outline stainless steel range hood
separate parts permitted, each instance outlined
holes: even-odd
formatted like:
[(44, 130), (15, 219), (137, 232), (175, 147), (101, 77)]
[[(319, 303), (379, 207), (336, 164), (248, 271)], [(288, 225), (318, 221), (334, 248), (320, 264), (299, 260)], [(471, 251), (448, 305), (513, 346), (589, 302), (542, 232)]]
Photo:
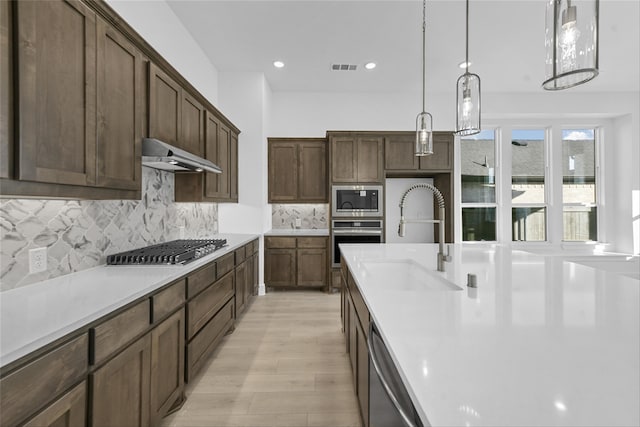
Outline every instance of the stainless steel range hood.
[(142, 143), (142, 165), (163, 170), (177, 172), (204, 172), (221, 173), (222, 169), (210, 161), (173, 146), (154, 138), (143, 138)]

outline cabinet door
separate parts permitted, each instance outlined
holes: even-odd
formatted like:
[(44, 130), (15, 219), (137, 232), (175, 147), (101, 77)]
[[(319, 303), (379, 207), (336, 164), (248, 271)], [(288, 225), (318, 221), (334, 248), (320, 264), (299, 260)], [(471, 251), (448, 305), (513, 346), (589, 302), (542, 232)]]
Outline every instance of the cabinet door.
[(353, 303), (348, 293), (347, 294), (348, 327), (347, 329), (348, 337), (348, 348), (349, 358), (352, 370), (352, 378), (356, 395), (358, 390), (357, 383), (357, 349), (358, 345), (357, 336), (357, 327), (356, 325), (358, 321)]
[(298, 157), (299, 170), (298, 171), (298, 201), (306, 203), (310, 202), (319, 203), (328, 203), (328, 198), (326, 146), (326, 142), (306, 142), (299, 144)]
[(97, 42), (97, 185), (112, 188), (139, 190), (141, 186), (141, 144), (144, 108), (144, 102), (142, 58), (132, 43), (99, 18), (97, 28), (98, 33)]
[(178, 145), (181, 135), (181, 96), (182, 91), (180, 86), (154, 64), (150, 62), (149, 71), (149, 104), (148, 109), (149, 119), (148, 123), (149, 127), (149, 136), (160, 140), (169, 144)]
[(334, 137), (331, 141), (331, 179), (332, 183), (351, 182), (357, 182), (357, 157), (358, 155), (356, 137)]
[(268, 183), (269, 193), (269, 203), (288, 202), (295, 202), (298, 198), (298, 143), (292, 142), (270, 142), (268, 148), (268, 169), (269, 179)]
[(236, 316), (241, 313), (244, 309), (246, 301), (247, 275), (247, 262), (244, 262), (236, 267), (235, 274), (235, 296), (236, 312)]
[(13, 154), (13, 75), (12, 37), (11, 19), (10, 19), (12, 3), (8, 1), (0, 1), (0, 178), (10, 178), (13, 174), (13, 166), (12, 162)]
[(259, 256), (256, 252), (253, 257), (254, 261), (253, 268), (253, 274), (252, 291), (251, 295), (253, 296), (258, 295), (259, 289), (259, 270), (260, 272), (259, 263)]
[(380, 183), (384, 180), (383, 171), (383, 137), (360, 137), (357, 141), (357, 182), (367, 182)]
[(23, 426), (25, 427), (81, 427), (86, 425), (86, 382), (84, 381), (67, 393), (51, 404), (44, 410)]
[(230, 193), (230, 201), (234, 202), (238, 202), (238, 183), (239, 167), (238, 160), (239, 162), (238, 153), (238, 135), (234, 132), (230, 132), (230, 146), (229, 167)]
[(218, 174), (205, 172), (205, 197), (213, 199), (228, 199), (230, 196), (229, 165), (229, 150), (230, 140), (228, 132), (226, 134), (220, 130), (220, 123), (216, 117), (211, 113), (207, 111), (205, 123), (205, 157), (217, 165), (222, 169), (222, 173)]
[(357, 395), (362, 418), (363, 420), (363, 427), (369, 427), (369, 362), (367, 342), (367, 338), (359, 323), (357, 325)]
[(415, 149), (415, 134), (409, 135), (398, 135), (390, 136), (385, 138), (385, 153), (384, 155), (385, 161), (384, 170), (417, 170), (419, 166), (419, 158), (414, 155)]
[(265, 252), (265, 284), (268, 286), (294, 286), (296, 283), (296, 249), (267, 249)]
[(182, 91), (181, 104), (181, 135), (178, 143), (178, 147), (183, 149), (188, 152), (202, 157), (204, 153), (204, 127), (205, 111), (203, 105), (185, 91)]
[(185, 322), (184, 309), (181, 309), (155, 328), (151, 334), (151, 364), (150, 393), (152, 425), (159, 425), (161, 418), (165, 416), (175, 403), (184, 398), (184, 390)]
[(297, 249), (297, 286), (326, 286), (327, 282), (326, 278), (327, 274), (327, 249)]
[(434, 132), (433, 136), (434, 154), (429, 156), (420, 157), (420, 170), (446, 171), (451, 170), (453, 166), (453, 157), (454, 135), (450, 132)]
[(147, 334), (134, 343), (91, 375), (92, 392), (91, 396), (92, 420), (90, 424), (94, 427), (125, 426), (138, 427), (150, 425), (150, 376), (151, 354), (151, 336)]
[(19, 123), (18, 128), (20, 137), (17, 142), (19, 161), (19, 180), (88, 186), (96, 182), (96, 18), (94, 13), (80, 1), (54, 0), (44, 2), (25, 1), (13, 2), (17, 10), (18, 58)]

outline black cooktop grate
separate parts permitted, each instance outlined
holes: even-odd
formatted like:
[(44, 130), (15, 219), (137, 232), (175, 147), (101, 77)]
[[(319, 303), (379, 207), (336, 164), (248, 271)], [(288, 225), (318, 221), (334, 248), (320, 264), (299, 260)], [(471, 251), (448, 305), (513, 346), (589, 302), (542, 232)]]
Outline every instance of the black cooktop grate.
[(194, 240), (189, 239), (185, 240), (175, 240), (111, 255), (107, 256), (107, 265), (142, 265), (165, 264), (185, 264), (205, 255), (209, 254), (227, 245), (227, 239), (202, 239)]

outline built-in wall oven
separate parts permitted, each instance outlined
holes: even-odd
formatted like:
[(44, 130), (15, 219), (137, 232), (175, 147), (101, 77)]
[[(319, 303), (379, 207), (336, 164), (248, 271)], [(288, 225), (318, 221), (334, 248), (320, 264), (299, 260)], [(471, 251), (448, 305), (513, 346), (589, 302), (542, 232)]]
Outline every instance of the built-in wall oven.
[(383, 186), (379, 185), (334, 185), (332, 188), (332, 217), (382, 217), (384, 213)]
[(352, 219), (334, 219), (332, 222), (332, 267), (339, 267), (340, 263), (340, 252), (339, 245), (347, 243), (383, 243), (383, 221), (379, 219), (361, 219), (356, 220)]

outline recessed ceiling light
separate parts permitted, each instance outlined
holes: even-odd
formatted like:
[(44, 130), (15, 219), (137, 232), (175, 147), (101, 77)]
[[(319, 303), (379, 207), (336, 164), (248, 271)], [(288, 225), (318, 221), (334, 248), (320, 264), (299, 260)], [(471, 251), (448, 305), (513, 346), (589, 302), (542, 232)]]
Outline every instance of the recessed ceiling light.
[(274, 61), (273, 63), (274, 67), (279, 68), (283, 68), (285, 66), (284, 62), (277, 60), (279, 61)]
[(365, 64), (365, 68), (368, 70), (371, 70), (375, 68), (377, 64), (373, 62), (369, 62)]
[(468, 68), (468, 66), (472, 65), (472, 62), (469, 61), (468, 63), (464, 61), (458, 64), (459, 68), (464, 69)]

